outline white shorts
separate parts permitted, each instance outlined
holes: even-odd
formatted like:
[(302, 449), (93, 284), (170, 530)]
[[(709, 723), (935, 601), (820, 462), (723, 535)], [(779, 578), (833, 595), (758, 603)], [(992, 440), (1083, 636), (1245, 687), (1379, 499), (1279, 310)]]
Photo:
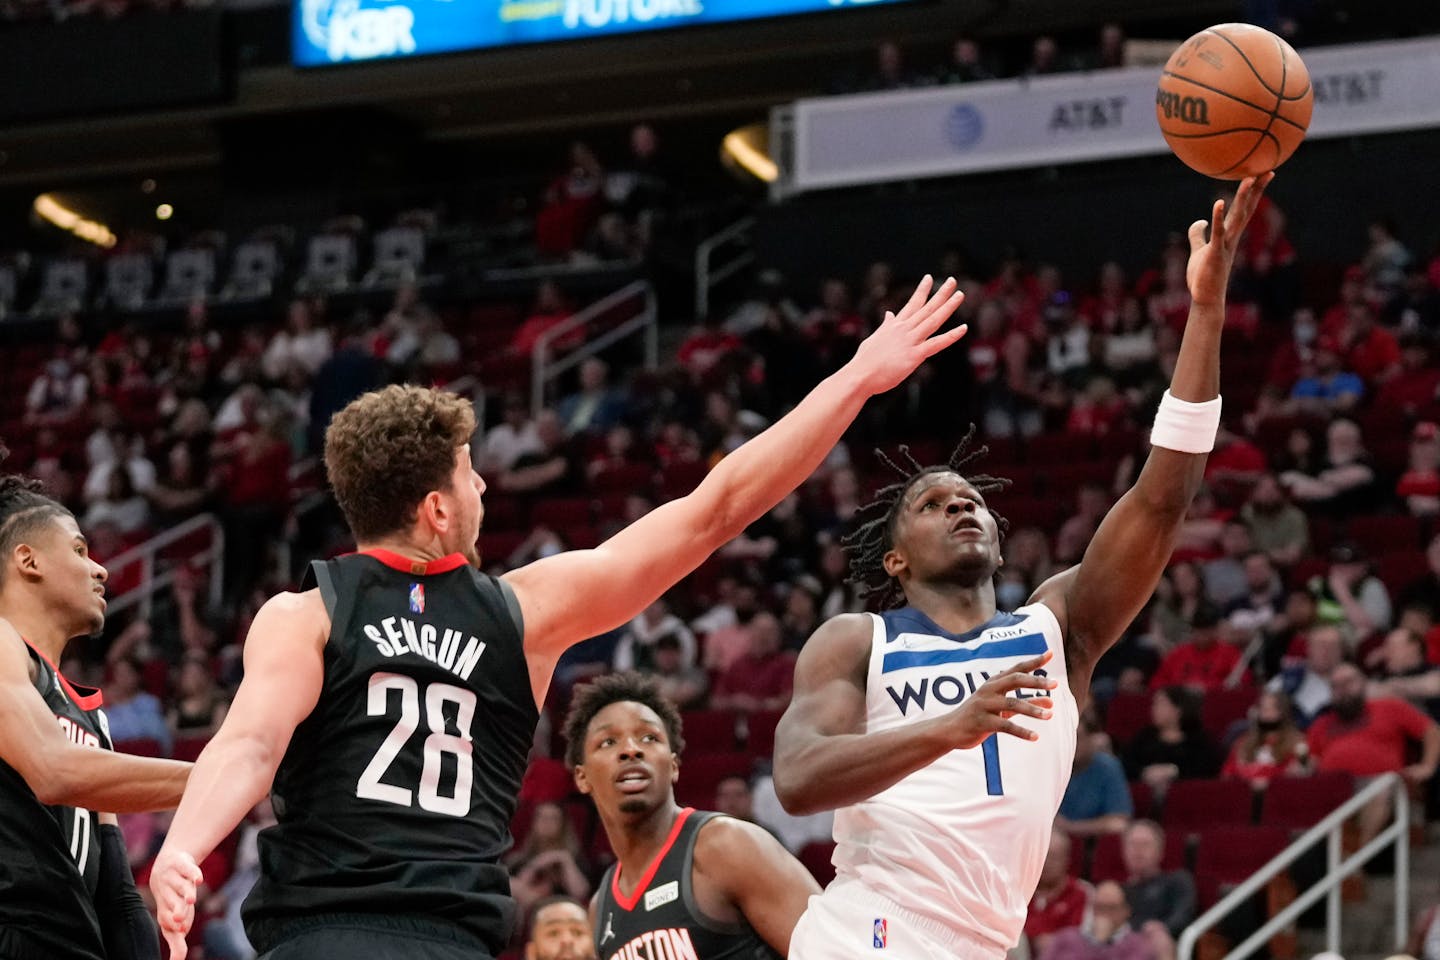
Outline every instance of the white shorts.
[(995, 949), (992, 945), (968, 939), (932, 919), (919, 915), (875, 894), (853, 880), (833, 882), (821, 895), (812, 896), (791, 937), (788, 960), (970, 960), (1003, 960), (1007, 951)]

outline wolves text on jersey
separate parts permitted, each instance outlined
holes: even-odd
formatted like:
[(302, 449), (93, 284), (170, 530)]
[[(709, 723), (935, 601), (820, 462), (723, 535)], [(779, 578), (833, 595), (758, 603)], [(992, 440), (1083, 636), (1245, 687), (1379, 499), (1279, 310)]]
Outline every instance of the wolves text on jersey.
[(418, 655), (467, 680), (487, 645), (472, 635), (465, 643), (463, 632), (450, 628), (440, 629), (428, 623), (418, 624), (407, 618), (391, 616), (381, 621), (379, 625), (367, 624), (362, 628), (365, 636), (373, 642), (382, 655), (393, 658), (409, 653)]
[[(917, 685), (907, 680), (902, 687), (887, 684), (886, 689), (903, 716), (907, 715), (912, 703), (923, 713), (928, 703), (931, 699), (946, 707), (952, 707), (960, 703), (967, 695), (975, 693), (992, 675), (987, 671), (967, 672), (961, 676), (947, 675), (920, 678)], [(1018, 699), (1025, 699), (1043, 694), (1017, 690), (1007, 694)], [(1047, 676), (1047, 671), (1042, 669), (1034, 671), (1036, 676)]]

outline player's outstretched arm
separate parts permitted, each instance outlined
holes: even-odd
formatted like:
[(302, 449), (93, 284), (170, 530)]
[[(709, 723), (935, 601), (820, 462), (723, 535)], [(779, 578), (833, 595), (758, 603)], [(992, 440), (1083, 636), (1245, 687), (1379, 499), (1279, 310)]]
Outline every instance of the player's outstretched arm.
[(73, 744), (64, 734), (30, 677), (30, 661), (22, 639), (8, 622), (0, 619), (0, 759), (15, 769), (42, 803), (125, 813), (173, 809), (179, 801), (192, 765), (186, 763), (137, 757)]
[(694, 866), (695, 878), (714, 886), (736, 906), (747, 922), (781, 957), (788, 956), (791, 936), (811, 897), (821, 892), (821, 888), (807, 869), (768, 832), (755, 824), (721, 816), (705, 823), (696, 839)]
[(302, 594), (284, 593), (269, 600), (255, 616), (244, 646), (244, 677), (223, 724), (199, 758), (169, 832), (153, 867), (150, 885), (156, 901), (158, 922), (175, 960), (184, 960), (184, 938), (193, 922), (196, 888), (203, 878), (197, 865), (229, 834), (268, 791), (296, 727), (313, 711), (322, 690), (324, 674), (323, 651), (330, 625), (318, 590)]
[(851, 614), (828, 620), (805, 645), (796, 664), (793, 699), (776, 730), (773, 784), (785, 810), (797, 816), (838, 808), (868, 799), (952, 750), (973, 748), (996, 732), (1033, 740), (1036, 733), (1008, 719), (1017, 714), (1045, 720), (1051, 715), (1052, 701), (1044, 695), (1019, 699), (1012, 695), (1021, 689), (1050, 691), (1057, 681), (1033, 675), (1053, 656), (1048, 653), (991, 678), (955, 710), (929, 720), (881, 732), (865, 733), (867, 675), (871, 650), (872, 622), (868, 616)]
[[(1216, 200), (1206, 241), (1206, 221), (1196, 221), (1189, 229), (1191, 252), (1186, 274), (1192, 302), (1169, 392), (1180, 403), (1174, 406), (1178, 428), (1163, 436), (1160, 427), (1169, 398), (1161, 405), (1149, 455), (1137, 481), (1107, 514), (1078, 565), (1053, 577), (1037, 588), (1031, 602), (1043, 602), (1054, 611), (1066, 638), (1072, 688), (1083, 703), (1095, 662), (1119, 637), (1148, 601), (1173, 551), (1176, 537), (1200, 483), (1219, 412), (1211, 412), (1211, 426), (1189, 425), (1187, 420), (1204, 421), (1205, 415), (1190, 405), (1218, 402), (1220, 344), (1225, 312), (1225, 297), (1237, 245), (1273, 174), (1243, 181), (1232, 204)], [(1205, 450), (1194, 453), (1165, 447), (1166, 442)]]
[(803, 482), (823, 460), (868, 399), (899, 384), (926, 359), (958, 340), (967, 330), (963, 325), (942, 333), (936, 333), (963, 300), (952, 278), (931, 294), (931, 280), (927, 276), (898, 315), (889, 315), (842, 369), (821, 383), (781, 420), (725, 458), (690, 495), (661, 506), (593, 550), (572, 551), (537, 561), (504, 577), (517, 594), (525, 626), (526, 645), (537, 702), (543, 698), (554, 663), (567, 647), (627, 622)]

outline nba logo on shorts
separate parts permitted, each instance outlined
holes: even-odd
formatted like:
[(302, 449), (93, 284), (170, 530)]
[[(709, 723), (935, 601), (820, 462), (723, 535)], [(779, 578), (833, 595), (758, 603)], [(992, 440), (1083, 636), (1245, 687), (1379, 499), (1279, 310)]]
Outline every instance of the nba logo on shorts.
[(888, 926), (886, 918), (878, 918), (874, 920), (873, 931), (873, 946), (877, 949), (882, 949), (887, 946), (888, 932)]
[(412, 613), (423, 614), (425, 609), (425, 594), (423, 584), (417, 583), (412, 583), (409, 593), (409, 607)]

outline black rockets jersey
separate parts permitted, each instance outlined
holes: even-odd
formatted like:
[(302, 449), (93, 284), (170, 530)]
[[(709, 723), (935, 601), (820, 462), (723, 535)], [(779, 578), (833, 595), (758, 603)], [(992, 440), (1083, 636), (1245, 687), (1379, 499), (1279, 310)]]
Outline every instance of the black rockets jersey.
[(507, 873), (498, 862), (510, 845), (509, 827), (538, 718), (522, 643), (522, 627), (515, 597), (499, 580), (475, 571), (459, 554), (424, 564), (378, 549), (310, 565), (331, 617), (331, 629), (324, 651), (324, 682), (317, 707), (297, 728), (275, 777), (272, 797), (278, 824), (259, 835), (261, 877), (244, 906), (245, 928), (261, 953), (322, 915), (350, 924), (366, 915), (396, 915), (437, 922), (498, 955), (509, 937), (515, 913)]
[[(100, 844), (98, 817), (91, 811), (42, 804), (17, 771), (0, 760), (0, 956), (10, 960), (47, 960), (62, 957), (72, 960), (104, 960), (105, 950), (93, 899), (99, 876)], [(35, 684), (68, 739), (79, 745), (108, 749), (112, 748), (98, 690), (71, 685), (43, 655), (27, 645), (35, 671)]]
[(780, 960), (780, 956), (746, 923), (724, 924), (701, 913), (692, 891), (693, 852), (697, 835), (704, 824), (721, 814), (684, 809), (678, 816), (665, 846), (627, 899), (621, 894), (618, 882), (619, 864), (612, 866), (601, 881), (596, 906), (595, 943), (599, 960)]

